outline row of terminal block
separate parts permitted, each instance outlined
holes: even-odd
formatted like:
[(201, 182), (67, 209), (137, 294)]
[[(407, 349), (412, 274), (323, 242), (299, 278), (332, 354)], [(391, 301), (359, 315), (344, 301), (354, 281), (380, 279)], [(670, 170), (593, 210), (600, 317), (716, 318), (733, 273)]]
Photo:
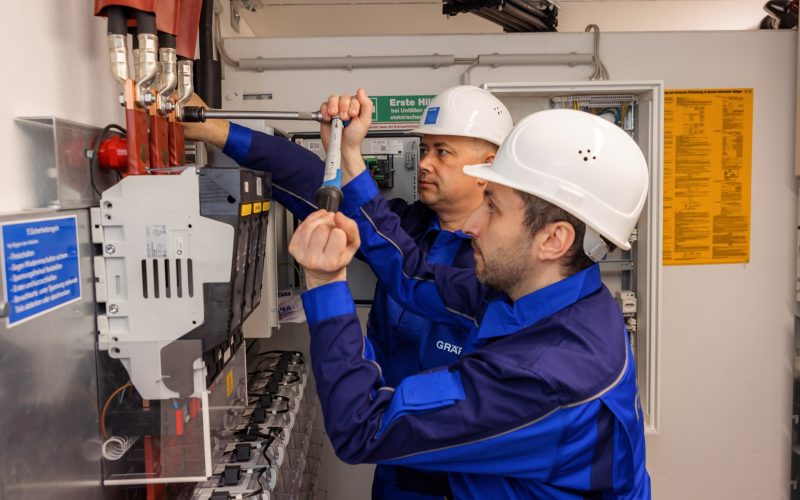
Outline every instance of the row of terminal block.
[(193, 500), (219, 500), (253, 498), (261, 500), (312, 500), (325, 498), (325, 492), (316, 487), (324, 435), (314, 385), (308, 383), (308, 366), (302, 353), (291, 351), (269, 351), (260, 354), (248, 382), (248, 403), (246, 408), (231, 414), (231, 419), (238, 422), (232, 429), (233, 436), (217, 436), (218, 441), (225, 444), (213, 466), (213, 477), (197, 486), (189, 498)]

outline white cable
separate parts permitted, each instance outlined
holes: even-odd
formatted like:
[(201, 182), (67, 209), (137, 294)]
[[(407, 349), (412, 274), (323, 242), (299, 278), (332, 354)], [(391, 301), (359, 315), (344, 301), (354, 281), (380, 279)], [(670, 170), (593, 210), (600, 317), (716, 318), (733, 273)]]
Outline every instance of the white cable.
[(239, 68), (239, 61), (231, 57), (226, 51), (224, 45), (224, 40), (222, 36), (220, 24), (220, 16), (221, 12), (215, 9), (214, 16), (214, 31), (213, 35), (215, 39), (215, 43), (218, 54), (222, 60), (222, 61), (231, 66)]
[(599, 52), (600, 30), (597, 24), (591, 24), (586, 27), (585, 32), (594, 32), (593, 55), (593, 60), (595, 64), (595, 71), (589, 78), (589, 80), (608, 80), (610, 77), (608, 72), (600, 57)]
[(471, 85), (471, 72), (474, 68), (478, 66), (479, 60), (477, 57), (465, 70), (460, 77), (460, 85)]
[(121, 459), (139, 438), (138, 436), (121, 437), (117, 436), (112, 436), (103, 443), (102, 448), (102, 454), (104, 458), (111, 461), (115, 461)]

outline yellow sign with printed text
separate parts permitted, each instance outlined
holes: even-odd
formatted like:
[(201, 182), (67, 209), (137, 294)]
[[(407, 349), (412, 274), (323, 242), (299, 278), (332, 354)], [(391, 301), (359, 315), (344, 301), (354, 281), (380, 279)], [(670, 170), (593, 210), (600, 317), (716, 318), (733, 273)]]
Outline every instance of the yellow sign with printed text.
[(226, 395), (229, 396), (232, 394), (234, 387), (234, 374), (232, 369), (227, 375), (226, 378)]
[(663, 265), (680, 265), (738, 263), (749, 262), (750, 250), (753, 97), (753, 89), (736, 89), (665, 90), (663, 204)]
[(248, 216), (252, 213), (252, 204), (248, 203), (246, 204), (242, 204), (241, 207), (241, 217)]
[(260, 213), (262, 210), (262, 203), (260, 202), (254, 202), (253, 205), (253, 213), (256, 214)]

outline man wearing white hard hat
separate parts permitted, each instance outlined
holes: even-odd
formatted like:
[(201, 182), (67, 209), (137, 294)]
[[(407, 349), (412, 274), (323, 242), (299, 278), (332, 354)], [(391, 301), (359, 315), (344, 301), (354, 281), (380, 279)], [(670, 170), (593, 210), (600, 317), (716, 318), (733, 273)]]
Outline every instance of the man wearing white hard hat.
[[(399, 199), (389, 201), (389, 209), (398, 216), (402, 229), (408, 233), (428, 262), (463, 268), (474, 279), (474, 260), (469, 238), (460, 231), (467, 216), (481, 203), (485, 181), (463, 174), (464, 164), (491, 162), (499, 146), (512, 127), (512, 120), (505, 106), (489, 92), (473, 86), (460, 86), (447, 89), (434, 98), (426, 109), (415, 132), (421, 135), (421, 153), (418, 168), (418, 191), (420, 201), (411, 204)], [(382, 366), (385, 387), (396, 387), (405, 377), (421, 371), (457, 361), (469, 331), (469, 326), (420, 316), (399, 305), (380, 284), (376, 288), (368, 320), (366, 352)], [(187, 138), (201, 140), (217, 145), (242, 166), (272, 172), (273, 197), (301, 220), (315, 210), (315, 192), (322, 182), (324, 166), (316, 155), (289, 141), (259, 133), (223, 120), (209, 120), (204, 124), (183, 124)], [(372, 103), (362, 89), (354, 95), (332, 96), (320, 106), (324, 116), (338, 115), (350, 123), (344, 130), (342, 139), (343, 189), (342, 211), (360, 204), (361, 194), (377, 188), (369, 173), (364, 170), (359, 148), (371, 122)], [(383, 465), (377, 468), (373, 488), (373, 497), (383, 499), (440, 499), (451, 495), (446, 475)], [(325, 142), (330, 135), (325, 124), (320, 134)], [(198, 98), (192, 104), (202, 105)]]
[[(363, 194), (353, 221), (343, 213), (314, 212), (296, 231), (289, 250), (307, 271), (309, 291), (302, 295), (311, 331), (311, 354), (326, 427), (337, 454), (345, 461), (393, 464), (447, 472), (455, 498), (650, 498), (650, 480), (645, 465), (644, 419), (638, 396), (635, 365), (623, 319), (614, 299), (601, 281), (598, 262), (612, 245), (624, 248), (647, 199), (648, 169), (639, 147), (624, 131), (597, 116), (574, 110), (548, 110), (530, 115), (515, 126), (491, 164), (465, 166), (465, 173), (488, 182), (483, 202), (466, 220), (463, 230), (472, 237), (479, 286), (464, 277), (464, 270), (427, 263), (376, 190)], [(363, 357), (362, 333), (346, 281), (346, 266), (357, 250), (383, 263), (375, 272), (392, 294), (421, 314), (471, 325), (471, 333), (458, 362), (408, 377), (392, 390), (383, 387), (379, 367)]]

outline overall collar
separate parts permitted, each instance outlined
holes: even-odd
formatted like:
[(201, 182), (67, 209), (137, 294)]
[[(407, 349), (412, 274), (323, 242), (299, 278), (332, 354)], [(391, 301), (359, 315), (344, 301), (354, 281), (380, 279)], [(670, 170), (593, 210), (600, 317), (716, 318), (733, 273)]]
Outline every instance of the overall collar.
[(478, 327), (477, 337), (483, 339), (504, 336), (517, 332), (575, 303), (600, 289), (602, 285), (598, 263), (588, 268), (548, 286), (524, 296), (513, 302), (504, 294), (489, 303)]
[(460, 230), (453, 231), (443, 230), (440, 223), (438, 216), (434, 213), (427, 228), (423, 233), (422, 237), (423, 239), (433, 232), (440, 233), (442, 232), (455, 235), (461, 239), (470, 239), (470, 236), (467, 235)]

